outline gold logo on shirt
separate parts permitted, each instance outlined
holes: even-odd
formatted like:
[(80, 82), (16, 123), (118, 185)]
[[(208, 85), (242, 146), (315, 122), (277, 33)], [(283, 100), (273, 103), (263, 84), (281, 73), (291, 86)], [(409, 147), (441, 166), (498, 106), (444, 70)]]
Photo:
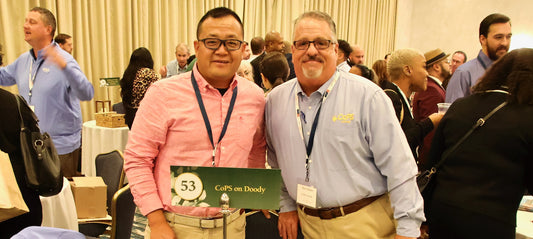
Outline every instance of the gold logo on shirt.
[(332, 117), (333, 122), (337, 122), (338, 121), (342, 123), (351, 123), (351, 122), (354, 118), (354, 114), (343, 114), (341, 113)]

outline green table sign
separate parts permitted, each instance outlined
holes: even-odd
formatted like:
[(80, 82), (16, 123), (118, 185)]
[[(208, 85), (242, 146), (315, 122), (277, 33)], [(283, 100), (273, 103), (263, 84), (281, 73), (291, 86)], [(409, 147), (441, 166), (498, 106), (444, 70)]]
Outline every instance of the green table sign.
[(110, 77), (106, 78), (100, 78), (101, 85), (106, 86), (116, 86), (120, 85), (120, 78), (118, 77)]
[(279, 208), (281, 180), (280, 169), (234, 168), (210, 167), (175, 166), (171, 166), (171, 183), (172, 205), (177, 206), (214, 207), (219, 207), (220, 196), (224, 193), (228, 194), (230, 201), (230, 207), (235, 208), (264, 209), (270, 209), (275, 210)]

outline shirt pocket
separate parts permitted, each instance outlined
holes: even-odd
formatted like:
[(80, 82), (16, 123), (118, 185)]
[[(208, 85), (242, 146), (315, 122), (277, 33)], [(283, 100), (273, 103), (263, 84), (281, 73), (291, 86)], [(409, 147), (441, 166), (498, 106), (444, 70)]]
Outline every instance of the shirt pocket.
[(350, 158), (352, 158), (356, 150), (361, 146), (357, 144), (360, 134), (358, 131), (357, 123), (355, 120), (347, 121), (336, 121), (326, 127), (320, 136), (323, 140), (322, 143), (326, 152), (322, 152), (323, 157), (332, 157), (336, 158), (335, 160), (331, 159), (325, 166), (329, 171), (334, 171), (336, 172), (349, 170), (354, 167), (353, 162)]
[(250, 151), (253, 145), (253, 139), (255, 134), (258, 129), (257, 118), (250, 115), (240, 115), (232, 118), (229, 125), (227, 130), (225, 138), (228, 137), (228, 141), (225, 142), (232, 145), (234, 144), (242, 150), (246, 152)]

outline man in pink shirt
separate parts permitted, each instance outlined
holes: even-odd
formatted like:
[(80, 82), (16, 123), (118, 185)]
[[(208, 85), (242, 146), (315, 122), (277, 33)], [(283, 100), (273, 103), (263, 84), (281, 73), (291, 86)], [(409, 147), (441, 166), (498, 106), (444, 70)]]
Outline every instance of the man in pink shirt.
[[(223, 7), (210, 10), (202, 17), (197, 28), (197, 39), (194, 43), (197, 59), (196, 64), (191, 72), (156, 82), (150, 87), (141, 103), (131, 130), (125, 153), (125, 169), (136, 203), (140, 210), (149, 219), (145, 238), (222, 238), (222, 216), (219, 208), (184, 207), (171, 205), (171, 190), (170, 165), (216, 167), (263, 168), (265, 164), (265, 147), (263, 119), (265, 102), (262, 90), (252, 82), (236, 75), (244, 51), (243, 26), (239, 17), (231, 10)], [(228, 217), (228, 238), (245, 238), (245, 216), (237, 208)]]

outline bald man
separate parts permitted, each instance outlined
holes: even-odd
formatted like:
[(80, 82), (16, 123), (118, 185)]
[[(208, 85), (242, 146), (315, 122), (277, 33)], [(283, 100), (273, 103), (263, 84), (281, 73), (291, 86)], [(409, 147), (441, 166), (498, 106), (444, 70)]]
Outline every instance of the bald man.
[(364, 64), (365, 51), (358, 45), (353, 45), (352, 48), (352, 52), (349, 56), (350, 61), (351, 63), (360, 65)]

